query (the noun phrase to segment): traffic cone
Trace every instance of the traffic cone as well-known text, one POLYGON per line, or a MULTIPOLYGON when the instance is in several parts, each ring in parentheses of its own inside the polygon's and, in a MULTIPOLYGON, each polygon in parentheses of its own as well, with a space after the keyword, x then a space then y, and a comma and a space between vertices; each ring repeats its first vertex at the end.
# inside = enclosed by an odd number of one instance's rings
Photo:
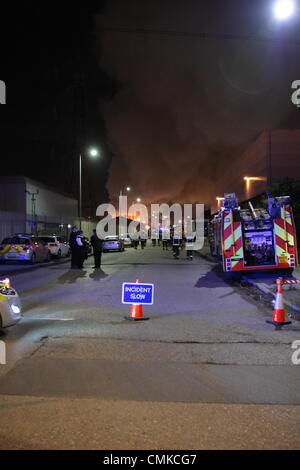
POLYGON ((286 322, 285 319, 285 312, 283 302, 283 298, 282 287, 284 283, 283 279, 279 277, 276 281, 277 285, 277 292, 273 316, 271 321, 267 320, 266 322, 274 325, 276 330, 280 330, 284 325, 291 324, 291 322, 290 321, 286 322))
MULTIPOLYGON (((146 320, 150 319, 148 317, 144 317, 143 314, 143 310, 142 305, 138 304, 132 304, 131 310, 130 312, 130 316, 126 316, 125 319, 130 320, 137 321, 146 320)), ((136 279, 136 283, 140 283, 140 281, 136 279)))

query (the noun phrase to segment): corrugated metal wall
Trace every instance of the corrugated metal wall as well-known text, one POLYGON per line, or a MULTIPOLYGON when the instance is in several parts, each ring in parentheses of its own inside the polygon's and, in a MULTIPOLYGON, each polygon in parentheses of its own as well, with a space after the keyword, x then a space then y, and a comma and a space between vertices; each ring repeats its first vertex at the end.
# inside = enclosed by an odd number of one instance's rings
MULTIPOLYGON (((91 221, 84 219, 82 219, 81 228, 83 232, 84 236, 88 237, 89 238, 91 237, 93 233, 93 229, 96 229, 97 223, 98 222, 91 221)), ((77 222, 73 225, 75 225, 79 228, 80 225, 79 220, 78 218, 75 222, 77 222)))
POLYGON ((6 237, 14 234, 18 232, 25 232, 26 222, 24 214, 19 213, 15 212, 4 211, 0 211, 0 242, 6 237))
MULTIPOLYGON (((26 226, 26 217, 22 214, 14 212, 4 211, 0 211, 0 244, 5 237, 14 235, 16 233, 32 232, 32 227, 26 226)), ((82 220, 82 230, 85 236, 90 237, 94 228, 96 228, 97 222, 91 221, 84 219, 86 220, 82 220)), ((49 229, 44 232, 50 234, 55 233, 59 233, 56 229, 49 229)), ((73 219, 70 223, 79 227, 79 219, 73 219)), ((65 226, 63 233, 63 235, 69 234, 70 230, 67 230, 65 226)))

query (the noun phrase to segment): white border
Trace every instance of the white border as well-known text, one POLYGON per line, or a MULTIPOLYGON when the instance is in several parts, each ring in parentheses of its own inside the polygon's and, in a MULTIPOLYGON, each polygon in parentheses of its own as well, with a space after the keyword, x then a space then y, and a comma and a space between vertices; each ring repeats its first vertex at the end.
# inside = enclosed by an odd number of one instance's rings
POLYGON ((154 301, 154 284, 146 283, 138 283, 124 282, 122 285, 122 304, 141 305, 153 305, 154 301), (124 297, 124 291, 125 285, 144 286, 148 287, 151 286, 152 288, 152 302, 150 303, 146 302, 148 303, 138 302, 139 303, 127 302, 123 301, 124 297))

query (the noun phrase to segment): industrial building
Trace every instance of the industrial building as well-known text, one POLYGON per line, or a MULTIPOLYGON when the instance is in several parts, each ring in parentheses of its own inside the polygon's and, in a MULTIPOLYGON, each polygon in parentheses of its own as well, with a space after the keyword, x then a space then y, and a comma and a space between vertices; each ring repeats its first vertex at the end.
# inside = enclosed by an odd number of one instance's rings
POLYGON ((233 164, 228 165, 227 171, 217 180, 212 192, 212 201, 211 212, 215 214, 220 206, 221 200, 225 193, 235 192, 239 201, 245 201, 265 192, 268 186, 285 177, 300 179, 300 129, 294 130, 274 130, 264 131, 245 151, 233 164))
MULTIPOLYGON (((73 225, 79 226, 78 213, 78 201, 71 196, 58 191, 44 184, 23 176, 8 177, 0 177, 0 241, 5 237, 18 232, 22 232, 36 234, 49 234, 55 233, 68 237, 70 229, 73 225)), ((96 224, 91 221, 82 220, 82 229, 85 235, 89 236, 96 224)))

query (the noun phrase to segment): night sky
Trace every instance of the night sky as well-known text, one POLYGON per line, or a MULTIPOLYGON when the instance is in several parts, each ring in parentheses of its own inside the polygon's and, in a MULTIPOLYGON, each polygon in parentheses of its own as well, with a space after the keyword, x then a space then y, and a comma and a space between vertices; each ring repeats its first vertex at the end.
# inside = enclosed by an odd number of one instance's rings
POLYGON ((105 117, 110 141, 115 155, 111 168, 108 188, 115 192, 123 180, 128 182, 147 200, 168 200, 184 202, 209 202, 210 187, 212 182, 263 129, 281 126, 300 126, 300 111, 294 109, 290 99, 292 81, 300 77, 300 17, 280 24, 272 18, 272 1, 250 1, 208 1, 154 0, 150 2, 111 0, 102 16, 97 18, 98 29, 107 28, 101 39, 103 51, 101 66, 123 83, 123 88, 105 109, 105 117), (209 39, 179 33, 210 33, 209 39), (260 40, 248 41, 234 37, 255 36, 260 40), (268 41, 273 36, 277 41, 268 41))
POLYGON ((0 76, 7 84, 7 104, 0 107, 0 127, 1 175, 25 175, 41 181, 78 197, 78 158, 80 151, 83 156, 83 199, 85 216, 95 214, 95 207, 108 197, 106 182, 111 159, 111 152, 108 148, 104 121, 102 116, 100 102, 112 99, 118 87, 116 80, 99 67, 98 60, 101 53, 100 47, 94 48, 93 32, 95 15, 101 12, 104 2, 98 0, 71 7, 71 3, 58 1, 44 2, 30 0, 16 5, 11 2, 1 6, 1 61, 0 76), (92 161, 87 156, 89 148, 94 146, 101 150, 101 159, 92 161))
POLYGON ((4 34, 6 47, 2 54, 0 79, 7 81, 7 105, 1 107, 1 174, 26 174, 76 194, 76 155, 91 145, 101 147, 102 157, 98 162, 85 161, 85 206, 87 212, 106 198, 115 196, 127 183, 132 187, 132 195, 148 202, 209 202, 211 184, 230 163, 235 161, 246 146, 265 128, 300 128, 300 112, 291 102, 291 82, 300 78, 300 26, 299 13, 292 19, 279 23, 272 18, 272 0, 185 1, 179 0, 109 0, 85 2, 82 6, 64 7, 58 2, 30 2, 7 12, 7 30, 4 34), (3 165, 3 160, 10 160, 9 168, 3 165), (245 36, 254 36, 253 40, 246 40, 245 36))

